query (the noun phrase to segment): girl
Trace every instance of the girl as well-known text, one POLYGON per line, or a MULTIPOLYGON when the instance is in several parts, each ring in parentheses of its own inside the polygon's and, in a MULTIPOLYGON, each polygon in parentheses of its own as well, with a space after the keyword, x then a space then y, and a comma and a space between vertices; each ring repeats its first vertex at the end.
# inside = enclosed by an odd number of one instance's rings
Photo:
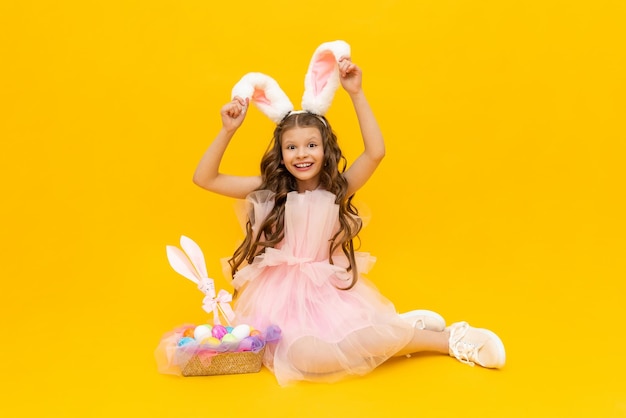
POLYGON ((463 362, 498 369, 505 363, 504 345, 491 331, 473 328, 463 321, 446 327, 443 318, 434 312, 419 310, 399 315, 390 301, 378 292, 361 274, 366 272, 374 259, 367 254, 355 252, 353 243, 362 225, 352 201, 355 192, 366 183, 385 155, 383 136, 362 88, 362 71, 347 54, 341 55, 334 42, 318 47, 307 76, 302 107, 310 111, 265 112, 277 122, 271 145, 261 159, 261 176, 242 177, 223 174, 218 169, 228 144, 244 121, 250 101, 256 102, 261 110, 277 101, 274 81, 268 77, 254 80, 258 73, 248 74, 249 87, 244 97, 235 93, 246 89, 234 88, 234 99, 221 108, 222 128, 200 161, 194 176, 194 182, 204 189, 227 196, 246 200, 249 208, 245 239, 229 261, 236 293, 235 310, 238 322, 248 323, 262 330, 273 323, 282 329, 282 339, 265 351, 264 364, 273 371, 281 385, 298 380, 333 381, 346 376, 365 374, 391 357, 424 351, 433 351, 451 355, 463 362), (354 106, 363 140, 363 152, 348 169, 328 119, 323 116, 339 83, 347 93, 354 106), (317 75, 324 78, 330 90, 320 108, 306 103, 308 91, 321 80, 310 80, 317 75), (320 61, 329 66, 329 71, 319 71, 320 61), (339 82, 333 86, 333 70, 339 82), (330 53, 322 47, 330 45, 330 53))

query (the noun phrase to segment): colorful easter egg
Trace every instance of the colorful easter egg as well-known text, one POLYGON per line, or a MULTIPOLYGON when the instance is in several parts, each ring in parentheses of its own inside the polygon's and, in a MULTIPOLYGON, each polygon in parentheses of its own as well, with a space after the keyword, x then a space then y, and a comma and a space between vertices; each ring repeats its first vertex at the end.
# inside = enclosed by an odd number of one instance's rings
POLYGON ((226 344, 226 346, 230 348, 234 348, 238 345, 240 340, 232 334, 228 333, 222 337, 222 344, 226 344))
POLYGON ((232 333, 233 327, 231 326, 226 326, 226 329, 228 333, 232 333))
POLYGON ((261 331, 257 330, 253 330, 250 332, 250 336, 259 336, 259 338, 262 334, 261 331))
POLYGON ((237 339, 242 340, 250 335, 250 328, 247 324, 242 324, 237 326, 232 330, 232 335, 234 335, 237 339))
POLYGON ((223 336, 221 341, 222 345, 222 347, 229 351, 236 351, 239 345, 240 340, 232 334, 228 333, 223 336))
POLYGON ((213 336, 212 335, 212 327, 207 324, 203 324, 205 325, 200 325, 195 328, 194 333, 194 337, 197 341, 201 341, 207 337, 213 336))
POLYGON ((177 345, 180 347, 185 345, 190 344, 195 342, 194 338, 190 337, 184 337, 179 340, 177 345))
POLYGON ((221 344, 220 340, 214 337, 209 336, 209 337, 204 338, 201 342, 201 344, 205 345, 214 346, 212 347, 218 346, 221 344))
POLYGON ((224 335, 228 333, 225 327, 221 325, 215 325, 212 330, 212 336, 216 338, 221 340, 221 339, 224 335))
POLYGON ((190 328, 186 328, 183 333, 183 337, 188 337, 192 338, 194 337, 194 333, 195 327, 188 327, 190 328))

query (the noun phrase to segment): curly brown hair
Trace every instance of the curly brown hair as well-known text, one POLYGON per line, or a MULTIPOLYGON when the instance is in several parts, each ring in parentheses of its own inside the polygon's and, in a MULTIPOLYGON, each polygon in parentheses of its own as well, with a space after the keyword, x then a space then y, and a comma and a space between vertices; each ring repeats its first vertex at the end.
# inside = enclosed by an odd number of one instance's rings
POLYGON ((333 265, 332 254, 340 247, 350 263, 347 270, 353 274, 350 285, 344 288, 346 290, 352 288, 358 280, 358 273, 355 262, 354 243, 362 226, 357 209, 352 203, 354 195, 346 196, 348 184, 343 174, 348 163, 338 144, 337 138, 326 118, 312 113, 290 113, 276 126, 271 142, 260 163, 262 183, 258 190, 269 190, 275 193, 273 208, 254 235, 252 228, 253 219, 247 219, 246 236, 242 244, 237 248, 229 262, 233 277, 244 262, 250 264, 256 256, 264 252, 266 247, 274 247, 284 239, 284 216, 287 194, 298 189, 296 180, 281 163, 282 159, 281 141, 283 133, 293 128, 316 127, 320 131, 323 143, 324 157, 323 169, 320 174, 320 187, 334 194, 339 208, 339 229, 329 241, 329 261, 333 265))

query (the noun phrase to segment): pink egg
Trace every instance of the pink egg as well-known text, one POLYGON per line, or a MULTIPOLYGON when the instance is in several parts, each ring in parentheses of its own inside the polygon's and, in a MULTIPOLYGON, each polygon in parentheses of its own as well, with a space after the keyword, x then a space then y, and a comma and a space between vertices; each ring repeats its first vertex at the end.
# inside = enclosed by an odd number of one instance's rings
POLYGON ((214 325, 212 331, 212 336, 216 338, 221 340, 223 336, 227 334, 228 332, 224 326, 220 325, 214 325))

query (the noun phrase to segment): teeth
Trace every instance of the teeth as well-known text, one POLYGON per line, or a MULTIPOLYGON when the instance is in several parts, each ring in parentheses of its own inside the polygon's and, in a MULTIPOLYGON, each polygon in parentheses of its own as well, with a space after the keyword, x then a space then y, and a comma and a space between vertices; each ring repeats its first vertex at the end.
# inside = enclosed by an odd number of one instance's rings
POLYGON ((312 165, 312 163, 304 163, 300 164, 296 164, 296 167, 300 168, 304 168, 308 167, 312 165))

